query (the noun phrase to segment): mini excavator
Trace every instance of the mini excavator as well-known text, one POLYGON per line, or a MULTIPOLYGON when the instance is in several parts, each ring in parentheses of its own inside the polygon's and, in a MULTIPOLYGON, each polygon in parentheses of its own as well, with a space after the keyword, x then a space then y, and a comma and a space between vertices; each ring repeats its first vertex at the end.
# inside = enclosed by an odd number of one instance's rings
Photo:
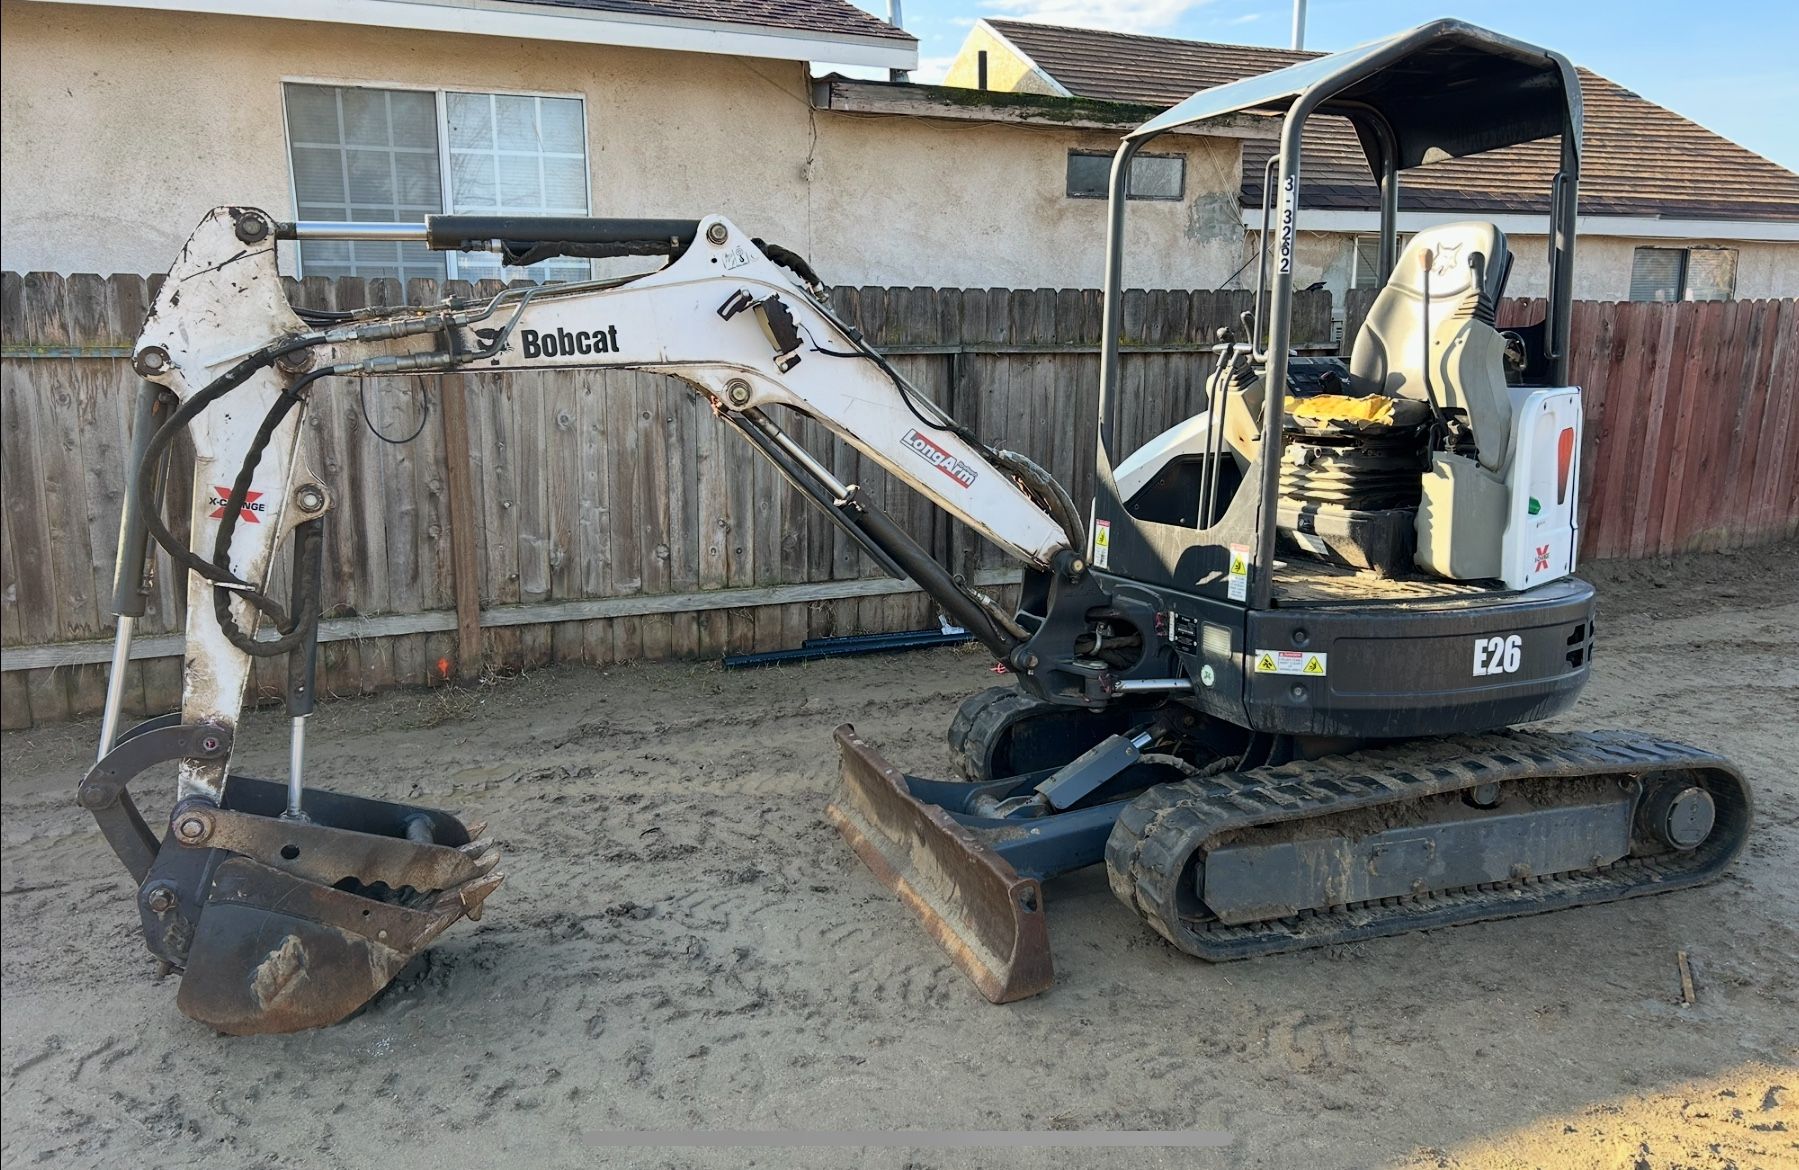
POLYGON ((332 1023, 359 1009, 455 920, 476 917, 502 876, 480 829, 444 812, 305 787, 304 730, 313 701, 323 526, 334 502, 298 427, 312 387, 325 377, 633 368, 681 379, 887 571, 913 579, 1014 678, 963 703, 947 733, 960 776, 936 780, 901 773, 848 726, 837 729, 842 781, 826 815, 989 1000, 1039 994, 1053 982, 1042 881, 1102 863, 1117 897, 1178 949, 1211 961, 1242 958, 1686 888, 1716 877, 1744 845, 1752 803, 1743 775, 1719 755, 1643 734, 1511 730, 1569 709, 1592 671, 1595 590, 1575 576, 1582 412, 1567 366, 1582 109, 1576 72, 1564 57, 1461 22, 1448 21, 1196 94, 1123 138, 1111 173, 1096 483, 1085 508, 1028 457, 989 443, 927 399, 833 312, 807 263, 726 221, 431 216, 422 224, 282 222, 255 208, 221 207, 204 217, 161 286, 132 359, 142 379, 115 594, 120 623, 99 758, 78 793, 134 879, 148 949, 182 976, 177 1001, 184 1013, 226 1033, 282 1032, 332 1023), (1278 149, 1265 167, 1261 278, 1240 336, 1225 335, 1194 415, 1133 451, 1120 451, 1120 305, 1130 160, 1160 134, 1245 112, 1279 119, 1278 149), (1289 352, 1303 133, 1315 116, 1352 124, 1381 195, 1380 290, 1344 361, 1289 352), (521 288, 423 306, 331 312, 291 307, 276 269, 277 240, 422 240, 433 249, 498 252, 510 266, 556 257, 666 256, 650 274, 521 288), (1494 327, 1512 256, 1494 224, 1440 223, 1397 248, 1399 174, 1420 165, 1553 138, 1546 319, 1526 329, 1494 327), (1019 602, 1006 610, 940 565, 869 497, 788 434, 781 413, 813 419, 1022 564, 1019 602), (120 686, 153 543, 188 579, 182 709, 120 732, 120 686), (285 656, 293 739, 285 781, 234 773, 233 740, 254 659, 285 656), (191 539, 177 540, 162 513, 172 444, 185 433, 196 454, 191 539), (152 833, 127 791, 134 775, 170 762, 178 788, 166 828, 152 833), (281 545, 292 561, 289 596, 266 592, 281 545))

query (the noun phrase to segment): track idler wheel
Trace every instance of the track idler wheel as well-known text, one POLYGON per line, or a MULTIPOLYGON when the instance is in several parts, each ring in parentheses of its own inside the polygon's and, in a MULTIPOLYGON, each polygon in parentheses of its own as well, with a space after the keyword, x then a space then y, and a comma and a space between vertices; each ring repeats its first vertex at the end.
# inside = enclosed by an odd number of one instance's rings
POLYGON ((286 1033, 339 1022, 365 1005, 438 935, 463 916, 479 919, 485 899, 499 885, 498 852, 452 815, 436 810, 306 788, 303 795, 304 818, 286 818, 286 785, 240 776, 228 778, 222 803, 193 798, 176 805, 161 843, 152 836, 125 791, 125 780, 158 759, 223 757, 229 738, 215 728, 172 723, 139 729, 90 771, 79 794, 139 883, 138 903, 147 944, 156 957, 183 974, 176 1002, 186 1015, 228 1034, 286 1033))
POLYGON ((1109 737, 1143 722, 1143 711, 1120 705, 1097 710, 1048 703, 1012 687, 990 687, 963 701, 947 732, 953 765, 962 779, 980 782, 1063 766, 1109 737))

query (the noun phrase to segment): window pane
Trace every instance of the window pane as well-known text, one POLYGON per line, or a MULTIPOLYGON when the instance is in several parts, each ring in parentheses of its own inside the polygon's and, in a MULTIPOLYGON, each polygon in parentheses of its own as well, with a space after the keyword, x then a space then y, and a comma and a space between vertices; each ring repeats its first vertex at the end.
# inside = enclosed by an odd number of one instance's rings
POLYGON ((499 94, 494 100, 496 145, 503 150, 521 150, 535 152, 539 149, 535 113, 536 98, 499 94))
POLYGON ((1108 193, 1108 183, 1112 159, 1110 155, 1070 152, 1068 156, 1066 193, 1071 197, 1085 197, 1104 198, 1108 193))
POLYGON ((510 211, 533 212, 542 210, 543 204, 538 158, 534 155, 504 153, 498 159, 499 201, 502 209, 510 211))
MULTIPOLYGON (((436 98, 429 92, 391 91, 354 87, 287 85, 286 94, 290 151, 298 215, 305 219, 369 222, 411 222, 442 209, 442 188, 437 151, 436 98)), ((306 275, 381 277, 444 277, 443 256, 410 247, 403 252, 393 244, 308 241, 301 243, 301 262, 306 275)))
POLYGON ((291 85, 287 87, 287 110, 290 140, 296 143, 303 142, 336 143, 340 141, 338 119, 338 109, 334 90, 327 87, 291 85))
POLYGON ((491 209, 498 206, 495 173, 495 156, 489 152, 478 153, 454 151, 451 156, 451 187, 454 194, 453 202, 459 212, 491 209))
POLYGON ((1680 291, 1685 252, 1680 249, 1641 247, 1634 250, 1630 295, 1631 301, 1671 301, 1680 299, 1680 291))
POLYGON ((1688 254, 1686 276, 1685 299, 1694 301, 1729 300, 1734 294, 1737 254, 1734 249, 1692 249, 1688 254))
POLYGON ((435 148, 437 135, 435 101, 432 93, 418 91, 390 91, 389 96, 393 144, 397 146, 410 146, 428 142, 435 148))
MULTIPOLYGON (((395 203, 400 210, 436 212, 441 205, 441 182, 436 153, 396 152, 393 157, 396 184, 395 203)), ((407 215, 406 219, 416 219, 417 215, 407 215)))
POLYGON ((332 276, 353 274, 350 259, 350 243, 345 241, 312 241, 306 245, 306 270, 309 275, 332 276))
MULTIPOLYGON (((1356 255, 1354 289, 1372 289, 1381 287, 1379 257, 1380 235, 1360 235, 1355 238, 1356 255)), ((1396 233, 1395 242, 1396 259, 1403 253, 1415 233, 1396 233)))
POLYGON ((339 89, 343 118, 345 143, 385 147, 389 145, 387 95, 385 91, 356 88, 339 89))
POLYGON ((566 213, 584 214, 588 203, 585 167, 581 160, 551 157, 543 159, 544 183, 544 203, 546 209, 566 213))
POLYGON ((483 94, 451 93, 446 95, 449 145, 452 150, 492 150, 492 96, 483 94))
POLYGON ((380 275, 392 275, 392 270, 397 263, 397 244, 390 242, 368 241, 356 241, 353 245, 355 258, 359 266, 365 269, 358 274, 367 275, 374 275, 366 270, 367 265, 380 265, 389 270, 380 275))
POLYGON ((1184 159, 1177 157, 1139 156, 1132 161, 1129 188, 1129 198, 1177 200, 1183 197, 1184 159))
POLYGON ((352 148, 345 151, 349 189, 349 202, 357 206, 379 205, 389 208, 396 203, 393 180, 393 151, 352 148))
POLYGON ((544 98, 539 100, 543 150, 584 155, 585 143, 581 102, 574 99, 544 98))
MULTIPOLYGON (((450 143, 450 202, 455 213, 487 213, 587 215, 589 210, 582 102, 577 99, 547 98, 519 95, 449 94, 446 101, 450 143)), ((592 272, 590 263, 580 260, 555 260, 523 269, 501 269, 494 257, 465 253, 457 258, 458 275, 475 281, 483 278, 549 280, 586 279, 592 272)))
POLYGON ((341 204, 346 200, 341 151, 335 148, 295 146, 291 149, 296 196, 301 203, 322 202, 341 204))
POLYGON ((1357 289, 1372 289, 1377 287, 1379 268, 1379 250, 1380 238, 1376 236, 1356 236, 1355 241, 1355 267, 1353 287, 1357 289))

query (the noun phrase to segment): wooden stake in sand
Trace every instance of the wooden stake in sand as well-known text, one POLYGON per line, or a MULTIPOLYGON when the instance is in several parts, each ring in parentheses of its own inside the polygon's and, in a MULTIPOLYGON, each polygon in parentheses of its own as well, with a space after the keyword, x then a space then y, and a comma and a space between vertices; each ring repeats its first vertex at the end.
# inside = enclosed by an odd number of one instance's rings
POLYGON ((1682 1000, 1685 1005, 1692 1005, 1696 1003, 1696 997, 1694 985, 1689 963, 1688 953, 1684 950, 1678 950, 1677 955, 1677 965, 1681 984, 1682 1000))

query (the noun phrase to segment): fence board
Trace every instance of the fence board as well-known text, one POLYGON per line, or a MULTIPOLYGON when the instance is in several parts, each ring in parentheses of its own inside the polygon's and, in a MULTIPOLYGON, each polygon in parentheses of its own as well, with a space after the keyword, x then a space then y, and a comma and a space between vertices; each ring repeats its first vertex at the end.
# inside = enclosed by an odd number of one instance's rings
MULTIPOLYGON (((328 528, 326 606, 338 620, 450 612, 457 604, 458 549, 469 554, 479 603, 511 616, 607 598, 689 597, 709 590, 820 586, 825 595, 720 609, 643 607, 541 623, 507 618, 479 632, 485 665, 503 669, 572 658, 596 662, 780 647, 811 637, 922 624, 931 612, 921 595, 859 588, 876 574, 856 545, 763 463, 691 391, 662 376, 615 371, 322 382, 304 416, 310 457, 335 496, 328 528), (470 515, 460 546, 444 420, 453 385, 467 400, 470 515), (427 401, 433 412, 411 444, 382 441, 410 433, 427 401)), ((1799 530, 1794 464, 1799 464, 1799 324, 1788 301, 1699 306, 1578 304, 1570 344, 1575 380, 1587 390, 1588 430, 1583 456, 1586 556, 1739 547, 1799 530)), ((10 648, 90 643, 110 635, 110 581, 135 374, 120 357, 35 357, 25 346, 121 347, 133 340, 157 279, 4 273, 0 312, 6 343, 0 461, 0 641, 10 648)), ((835 289, 834 304, 917 387, 991 441, 1031 455, 1084 501, 1092 492, 1101 302, 1097 289, 835 289)), ((1187 416, 1200 405, 1216 329, 1237 326, 1249 291, 1131 290, 1124 300, 1119 447, 1127 450, 1187 416)), ((791 432, 960 571, 991 579, 1006 559, 812 421, 797 420, 791 432)), ((356 693, 399 682, 441 681, 459 654, 452 622, 434 619, 425 628, 326 643, 320 683, 328 693, 356 693)), ((8 728, 92 709, 104 669, 86 658, 7 673, 3 718, 8 728)), ((339 309, 497 290, 496 284, 307 279, 289 289, 296 303, 339 309)), ((133 711, 169 705, 180 686, 179 658, 143 658, 126 686, 133 711)), ((148 638, 180 629, 186 576, 159 571, 141 629, 148 638)), ((1307 292, 1295 302, 1296 344, 1315 348, 1329 339, 1330 295, 1307 292)), ((192 455, 178 446, 167 510, 179 535, 185 531, 192 455)), ((1352 292, 1343 307, 1351 341, 1371 296, 1352 292)), ((1506 301, 1505 324, 1541 316, 1542 301, 1506 301)), ((255 672, 258 692, 277 694, 283 673, 275 661, 255 672)), ((285 592, 285 565, 269 586, 285 592)))

